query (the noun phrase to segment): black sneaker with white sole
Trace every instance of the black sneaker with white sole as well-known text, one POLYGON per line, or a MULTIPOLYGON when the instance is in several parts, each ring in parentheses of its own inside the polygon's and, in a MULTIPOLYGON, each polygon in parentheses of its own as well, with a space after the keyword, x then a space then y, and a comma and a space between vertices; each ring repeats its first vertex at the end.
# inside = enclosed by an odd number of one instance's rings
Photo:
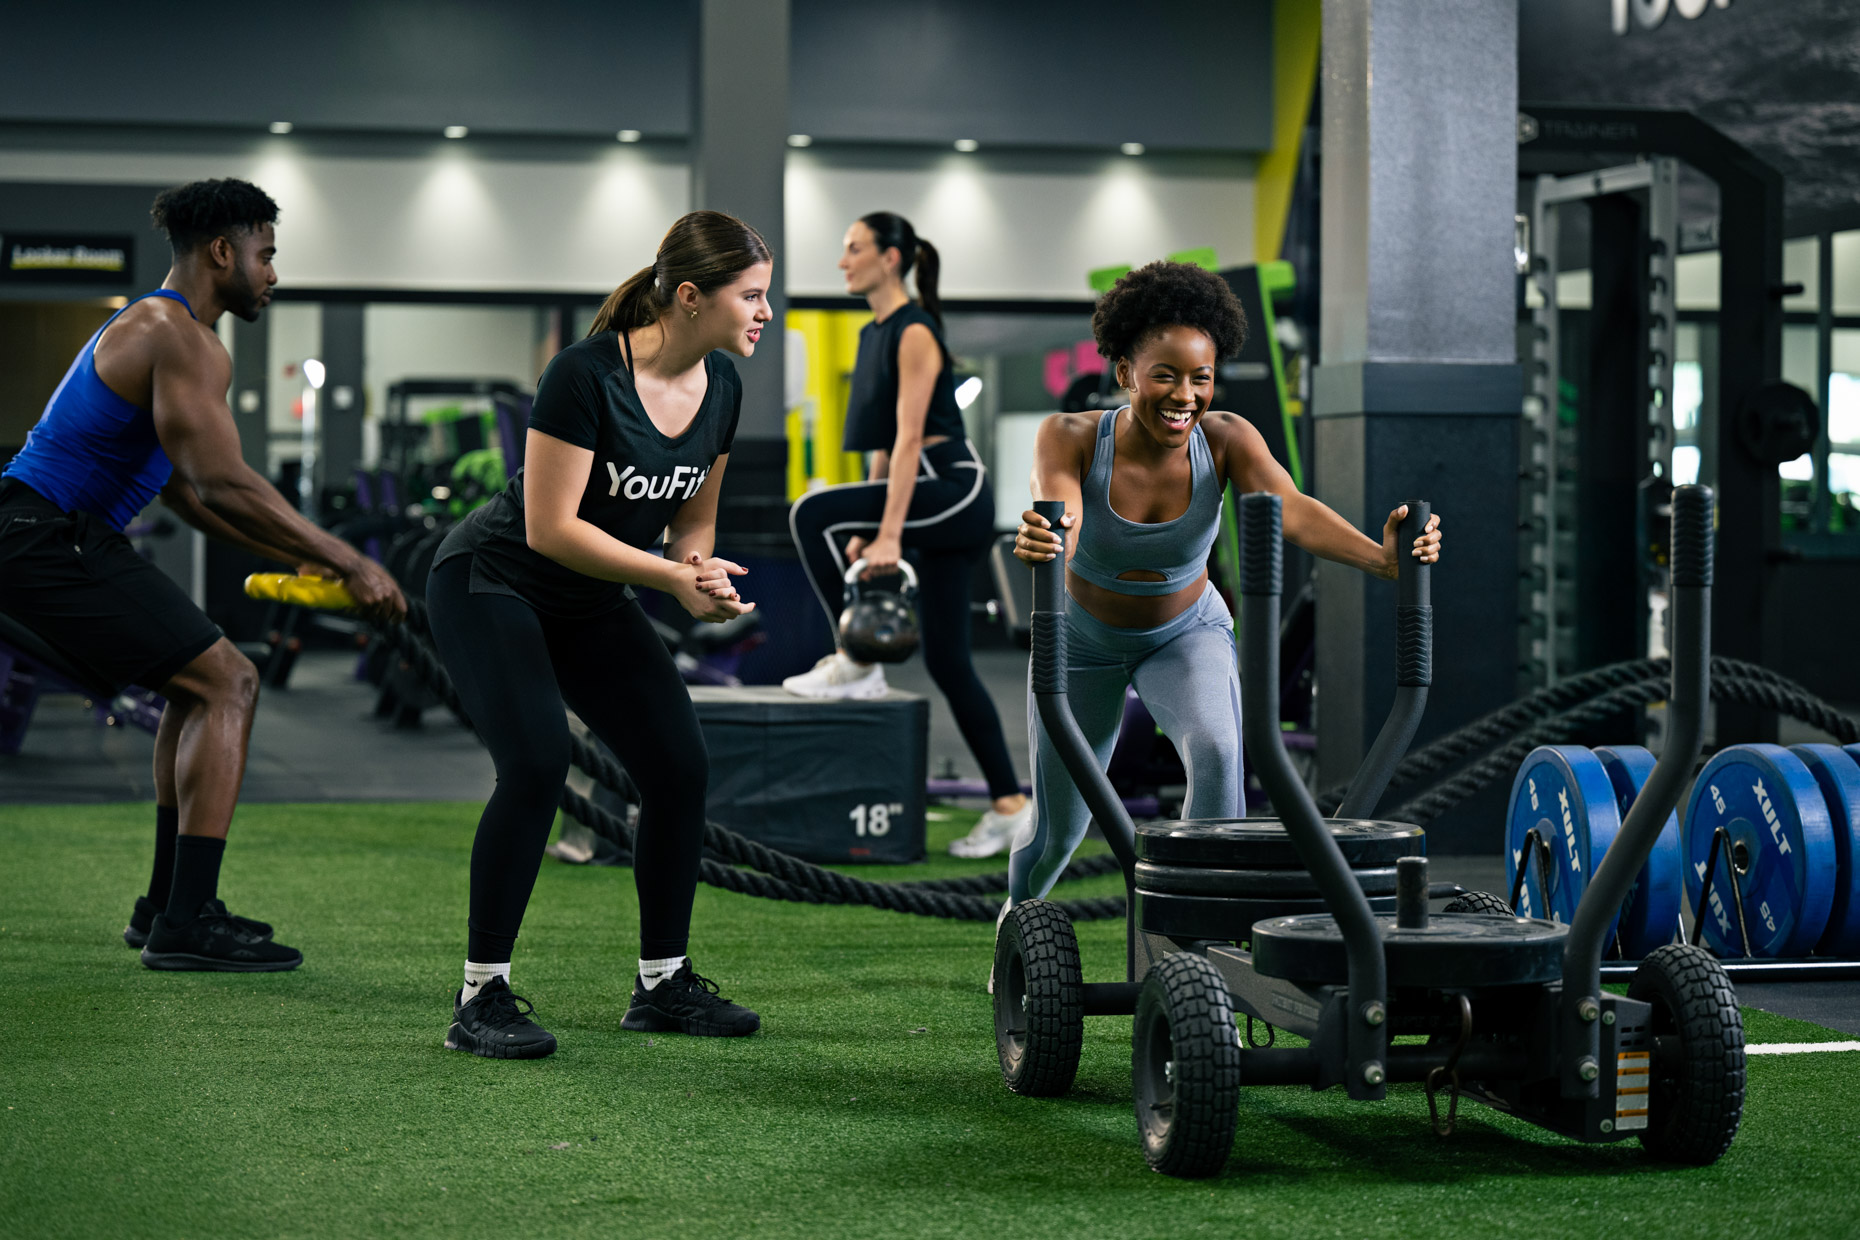
POLYGON ((270 926, 226 913, 220 901, 208 901, 194 919, 177 924, 170 923, 165 913, 155 915, 141 957, 142 963, 150 969, 174 971, 266 972, 295 970, 303 961, 299 950, 271 941, 270 926))
POLYGON ((472 999, 461 1003, 463 989, 455 997, 455 1014, 444 1043, 447 1049, 466 1051, 484 1057, 507 1059, 528 1059, 545 1057, 558 1049, 555 1035, 528 1018, 534 1009, 528 1000, 513 993, 505 979, 496 977, 484 983, 472 999))
POLYGON ((758 1014, 720 996, 717 984, 695 973, 688 959, 675 974, 648 990, 637 976, 629 1008, 622 1020, 622 1029, 646 1032, 679 1032, 696 1036, 743 1036, 756 1032, 761 1025, 758 1014))
MULTIPOLYGON (((154 918, 163 911, 163 906, 157 905, 145 896, 137 898, 129 921, 122 934, 125 943, 138 950, 146 946, 154 918)), ((217 898, 202 905, 202 912, 231 917, 261 938, 270 939, 274 930, 269 924, 229 914, 225 904, 217 898)))

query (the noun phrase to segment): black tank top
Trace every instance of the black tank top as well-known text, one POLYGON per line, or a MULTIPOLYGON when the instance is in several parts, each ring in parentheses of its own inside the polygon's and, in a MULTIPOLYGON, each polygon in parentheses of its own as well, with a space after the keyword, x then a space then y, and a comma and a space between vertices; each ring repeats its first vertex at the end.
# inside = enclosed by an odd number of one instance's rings
POLYGON ((844 429, 843 448, 847 451, 876 451, 892 449, 897 435, 896 415, 899 390, 898 352, 902 333, 915 322, 927 326, 935 337, 943 362, 934 384, 924 426, 924 437, 942 436, 961 441, 966 435, 955 395, 952 362, 936 320, 918 304, 909 301, 883 321, 870 323, 861 330, 844 429))
MULTIPOLYGON (((621 541, 644 550, 655 546, 675 511, 701 488, 716 459, 730 451, 740 412, 741 384, 731 360, 719 351, 705 357, 709 386, 698 413, 682 435, 670 439, 655 427, 641 404, 617 332, 607 332, 567 346, 551 361, 541 377, 527 425, 550 436, 593 451, 594 457, 577 515, 621 541)), ((434 565, 466 553, 473 557, 470 591, 512 595, 549 614, 572 618, 600 614, 634 597, 629 586, 584 575, 530 548, 525 532, 523 471, 519 471, 506 490, 466 517, 444 540, 434 565)))

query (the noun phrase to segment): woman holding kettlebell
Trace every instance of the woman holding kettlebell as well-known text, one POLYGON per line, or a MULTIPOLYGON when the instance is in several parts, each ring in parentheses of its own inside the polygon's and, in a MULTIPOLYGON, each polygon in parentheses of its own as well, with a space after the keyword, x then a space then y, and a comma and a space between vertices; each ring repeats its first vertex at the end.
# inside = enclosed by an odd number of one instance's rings
MULTIPOLYGON (((937 299, 939 255, 901 215, 875 211, 848 228, 840 263, 848 292, 865 297, 875 317, 861 332, 845 427, 844 450, 871 453, 869 481, 816 490, 796 501, 789 515, 792 537, 831 627, 837 625, 847 565, 864 558, 867 578, 894 571, 907 547, 918 551, 922 578, 917 600, 924 658, 986 780, 992 804, 970 835, 950 845, 957 856, 984 857, 1003 851, 1030 819, 994 705, 973 669, 970 650, 970 582, 975 564, 992 542, 994 507, 986 470, 965 436, 937 299), (921 303, 912 300, 904 282, 914 269, 921 303)), ((838 649, 809 671, 783 681, 790 692, 816 698, 872 698, 887 692, 882 668, 838 649)))
MULTIPOLYGON (((1248 331, 1243 309, 1221 276, 1191 265, 1157 261, 1122 277, 1099 303, 1093 318, 1094 337, 1130 402, 1117 410, 1049 416, 1036 434, 1033 498, 1064 501, 1063 535, 1030 509, 1024 513, 1016 542, 1016 557, 1031 564, 1067 555, 1068 700, 1101 766, 1111 757, 1130 683, 1182 758, 1189 782, 1184 818, 1237 817, 1243 809, 1241 705, 1231 614, 1206 573, 1226 486, 1238 493, 1268 491, 1282 496, 1284 537, 1313 554, 1392 580, 1398 568, 1397 529, 1407 507, 1392 511, 1377 544, 1319 501, 1298 491, 1253 425, 1234 413, 1209 411, 1217 364, 1238 353, 1248 331)), ((1030 745, 1036 770, 1034 829, 1018 840, 1010 860, 1010 904, 1047 894, 1090 824, 1085 802, 1055 756, 1030 704, 1030 745)), ((1438 516, 1405 553, 1426 564, 1439 558, 1438 516)))

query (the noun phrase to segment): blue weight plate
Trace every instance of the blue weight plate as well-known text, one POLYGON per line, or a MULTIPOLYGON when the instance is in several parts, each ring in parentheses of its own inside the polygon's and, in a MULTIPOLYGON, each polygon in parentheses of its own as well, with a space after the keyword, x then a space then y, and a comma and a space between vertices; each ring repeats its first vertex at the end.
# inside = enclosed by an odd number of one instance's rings
MULTIPOLYGON (((1798 757, 1775 744, 1734 745, 1717 754, 1695 781, 1684 823, 1685 882, 1690 903, 1698 910, 1707 861, 1717 827, 1725 826, 1730 836, 1753 957, 1803 956, 1813 949, 1827 926, 1835 888, 1835 849, 1832 822, 1816 780, 1798 757)), ((1719 956, 1742 957, 1744 948, 1721 853, 1714 874, 1712 895, 1702 911, 1705 943, 1719 956)))
POLYGON ((1791 751, 1804 762, 1819 786, 1830 815, 1834 836, 1835 864, 1835 889, 1826 930, 1815 948, 1819 954, 1846 959, 1860 958, 1860 866, 1855 865, 1860 856, 1860 759, 1860 746, 1851 746, 1844 750, 1827 744, 1806 744, 1791 747, 1791 751))
MULTIPOLYGON (((1683 859, 1677 813, 1670 813, 1623 906, 1618 926, 1622 955, 1639 960, 1674 939, 1683 901, 1683 859)), ((1623 745, 1595 749, 1615 789, 1618 811, 1623 824, 1634 801, 1644 787, 1655 766, 1655 756, 1642 746, 1623 745)))
POLYGON ((1590 876, 1590 858, 1603 855, 1619 829, 1620 818, 1613 786, 1600 759, 1581 746, 1545 746, 1532 751, 1521 765, 1512 790, 1506 854, 1508 883, 1515 884, 1519 865, 1530 866, 1517 909, 1519 915, 1569 924, 1590 876), (1546 838, 1552 854, 1547 896, 1539 887, 1539 868, 1523 853, 1525 837, 1533 827, 1546 838))

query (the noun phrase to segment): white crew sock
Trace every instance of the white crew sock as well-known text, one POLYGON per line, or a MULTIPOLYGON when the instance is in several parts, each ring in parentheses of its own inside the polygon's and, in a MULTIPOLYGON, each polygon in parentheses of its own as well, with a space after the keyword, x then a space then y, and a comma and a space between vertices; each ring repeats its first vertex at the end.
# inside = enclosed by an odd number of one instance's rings
POLYGON ((682 955, 677 957, 651 960, 639 959, 639 977, 644 988, 650 991, 663 981, 675 974, 688 958, 682 955))
POLYGON ((511 966, 509 962, 482 964, 467 960, 464 967, 464 982, 461 1003, 469 1002, 478 994, 481 987, 493 978, 502 977, 508 985, 511 966))

